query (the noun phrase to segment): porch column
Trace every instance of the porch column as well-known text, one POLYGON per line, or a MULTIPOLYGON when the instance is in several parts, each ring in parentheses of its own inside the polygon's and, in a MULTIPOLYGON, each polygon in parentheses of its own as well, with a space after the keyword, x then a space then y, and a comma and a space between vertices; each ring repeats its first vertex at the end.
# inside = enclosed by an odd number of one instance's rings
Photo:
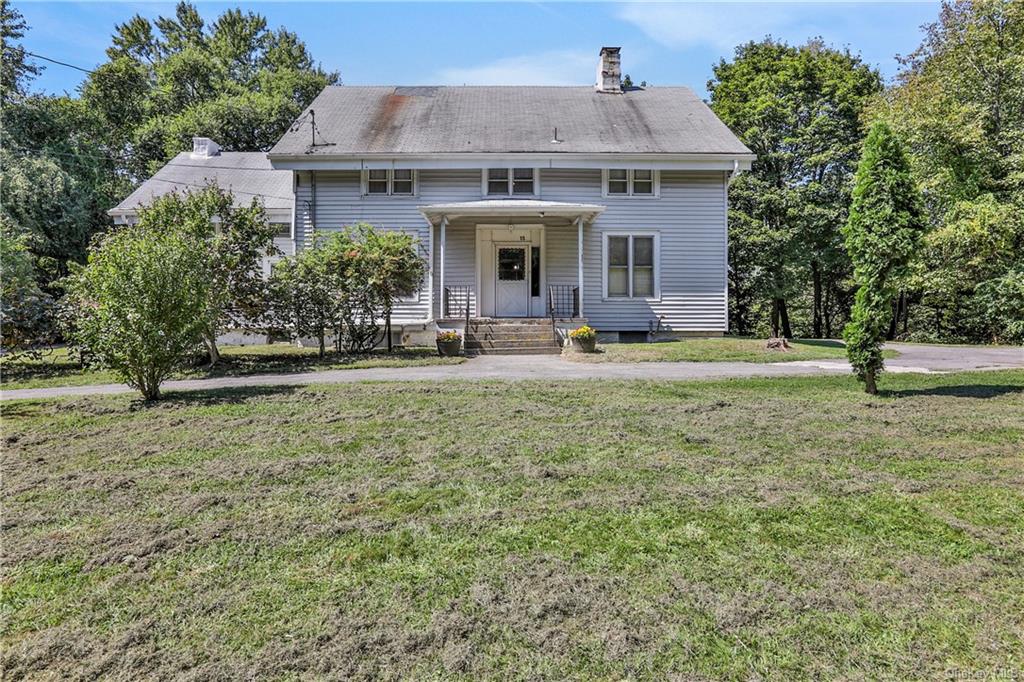
POLYGON ((441 305, 439 318, 444 318, 446 315, 446 300, 444 283, 446 248, 446 229, 448 220, 446 216, 442 216, 440 226, 440 248, 439 253, 440 257, 439 268, 439 284, 441 305))
POLYGON ((579 215, 576 219, 578 242, 578 288, 579 310, 579 316, 584 318, 583 299, 583 274, 584 270, 583 249, 583 217, 579 215))

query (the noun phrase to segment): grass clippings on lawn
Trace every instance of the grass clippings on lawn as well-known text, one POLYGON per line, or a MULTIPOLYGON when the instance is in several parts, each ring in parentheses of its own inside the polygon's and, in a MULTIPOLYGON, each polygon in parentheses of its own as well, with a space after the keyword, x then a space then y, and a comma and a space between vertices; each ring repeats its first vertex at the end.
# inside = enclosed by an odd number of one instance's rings
POLYGON ((1019 669, 1024 661, 1024 371, 884 377, 884 395, 867 397, 850 377, 754 379, 692 383, 641 382, 393 383, 245 389, 175 394, 150 407, 126 395, 3 404, 4 548, 2 663, 8 677, 76 678, 635 679, 921 679, 1019 669))
MULTIPOLYGON (((320 360, 317 348, 303 348, 284 343, 270 345, 226 346, 221 348, 221 361, 212 367, 202 365, 176 374, 175 379, 194 379, 281 373, 295 373, 342 369, 360 369, 382 367, 405 367, 444 364, 458 364, 466 360, 461 357, 440 357, 436 349, 424 347, 396 348, 390 353, 384 350, 376 350, 367 354, 348 355, 330 351, 320 360)), ((6 359, 0 362, 0 387, 7 389, 38 388, 119 383, 117 376, 109 370, 82 368, 76 360, 70 357, 65 348, 57 348, 47 352, 40 360, 6 359)))
MULTIPOLYGON (((790 340, 792 349, 788 351, 766 350, 765 340, 726 337, 721 338, 697 338, 651 343, 632 343, 600 344, 596 353, 566 352, 565 357, 578 362, 723 362, 727 361, 738 362, 766 363, 811 360, 846 360, 845 346, 841 342, 832 340, 790 340)), ((894 351, 884 351, 885 357, 892 358, 899 354, 894 351)))

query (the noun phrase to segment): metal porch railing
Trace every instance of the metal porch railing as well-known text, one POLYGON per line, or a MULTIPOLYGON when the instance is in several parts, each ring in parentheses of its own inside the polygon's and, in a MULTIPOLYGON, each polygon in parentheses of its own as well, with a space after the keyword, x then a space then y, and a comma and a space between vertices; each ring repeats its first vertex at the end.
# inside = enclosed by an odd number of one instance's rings
POLYGON ((551 318, 576 318, 580 317, 579 293, 579 287, 572 285, 550 285, 548 295, 548 313, 551 318))

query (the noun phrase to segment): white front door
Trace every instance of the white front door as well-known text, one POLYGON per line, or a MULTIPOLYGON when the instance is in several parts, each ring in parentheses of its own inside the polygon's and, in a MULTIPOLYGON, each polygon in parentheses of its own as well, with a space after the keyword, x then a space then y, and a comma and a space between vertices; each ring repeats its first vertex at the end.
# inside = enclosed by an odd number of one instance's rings
POLYGON ((497 244, 495 248, 495 317, 526 317, 529 313, 529 252, 527 246, 497 244))

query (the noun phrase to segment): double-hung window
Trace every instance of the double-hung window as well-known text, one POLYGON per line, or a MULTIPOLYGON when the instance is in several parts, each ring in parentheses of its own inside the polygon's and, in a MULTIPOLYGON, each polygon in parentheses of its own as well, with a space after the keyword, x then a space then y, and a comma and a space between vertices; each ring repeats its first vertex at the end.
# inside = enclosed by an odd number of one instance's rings
POLYGON ((659 241, 657 233, 605 233, 603 248, 605 298, 635 298, 648 299, 660 297, 659 266, 659 241))
POLYGON ((606 169, 604 173, 604 195, 608 197, 657 197, 659 192, 659 177, 657 171, 638 169, 606 169))
POLYGON ((413 196, 415 192, 415 175, 413 170, 407 169, 371 169, 364 172, 364 185, 363 194, 373 196, 413 196))
POLYGON ((484 188, 486 196, 537 196, 536 170, 532 168, 493 168, 484 170, 484 188))

